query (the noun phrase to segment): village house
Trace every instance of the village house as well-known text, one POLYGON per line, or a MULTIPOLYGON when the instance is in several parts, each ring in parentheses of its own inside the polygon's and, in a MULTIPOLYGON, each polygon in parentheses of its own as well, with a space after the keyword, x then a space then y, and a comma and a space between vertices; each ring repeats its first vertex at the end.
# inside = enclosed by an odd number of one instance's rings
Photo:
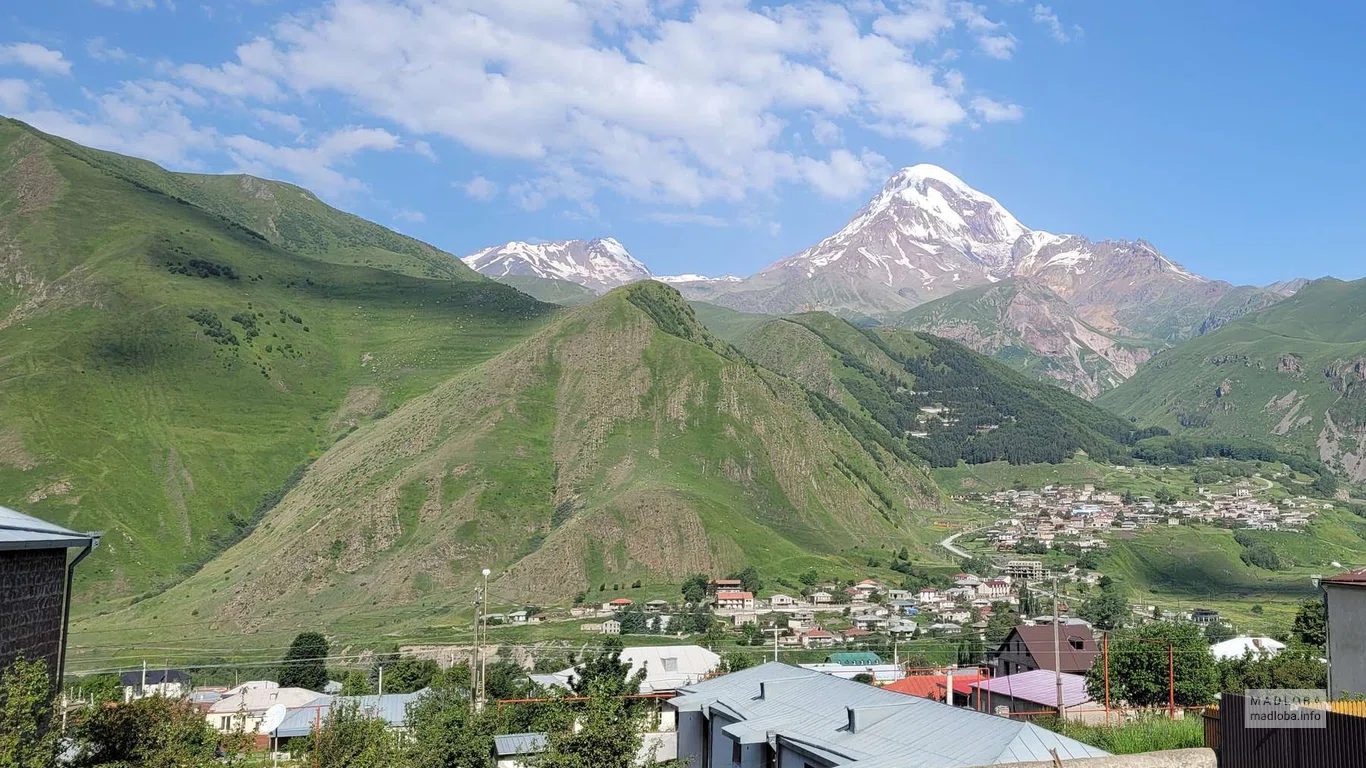
POLYGON ((601 634, 608 635, 621 635, 621 623, 614 619, 610 619, 603 622, 599 625, 599 630, 601 634))
POLYGON ((743 591, 724 591, 717 593, 716 602, 718 609, 740 611, 755 611, 755 601, 752 593, 743 591))
POLYGON ((769 603, 772 608, 789 608, 798 605, 798 600, 785 594, 775 594, 769 598, 769 603))
POLYGON ((190 679, 188 674, 178 669, 146 669, 139 671, 125 672, 120 675, 120 684, 123 689, 123 698, 125 702, 152 696, 160 696, 171 699, 179 699, 185 697, 190 689, 190 679))
POLYGON ((829 648, 834 646, 838 640, 833 632, 817 628, 808 631, 801 635, 802 646, 805 648, 829 648))
MULTIPOLYGON (((997 676, 1002 677, 1040 669, 1056 670, 1054 630, 1051 626, 1015 626, 992 654, 997 676)), ((1056 655, 1061 660, 1061 672, 1085 675, 1099 651, 1089 625, 1083 623, 1060 625, 1058 633, 1060 651, 1056 655)))
POLYGON ((205 717, 210 726, 221 733, 229 733, 238 729, 250 733, 258 731, 262 719, 268 710, 280 704, 287 710, 302 707, 324 697, 323 693, 302 688, 254 686, 250 683, 238 687, 210 706, 205 717))
POLYGON ((824 591, 816 591, 810 595, 811 602, 815 605, 825 605, 830 604, 833 600, 833 596, 831 593, 824 591))

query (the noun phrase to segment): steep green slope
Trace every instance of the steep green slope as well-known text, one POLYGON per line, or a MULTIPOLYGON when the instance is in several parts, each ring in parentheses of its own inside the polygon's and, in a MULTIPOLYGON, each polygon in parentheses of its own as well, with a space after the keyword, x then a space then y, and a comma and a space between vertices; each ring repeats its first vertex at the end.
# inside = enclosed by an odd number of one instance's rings
POLYGON ((36 131, 27 125, 0 117, 0 130, 28 132, 51 147, 48 151, 68 155, 107 175, 149 191, 153 191, 201 209, 254 234, 272 244, 310 258, 334 263, 367 266, 411 275, 462 280, 479 280, 479 275, 453 255, 359 217, 328 206, 309 191, 290 184, 243 175, 206 175, 169 172, 145 160, 97 150, 36 131))
POLYGON ((777 319, 758 327, 737 342, 738 347, 757 362, 798 380, 819 397, 865 413, 878 424, 904 449, 937 467, 1005 460, 1018 464, 1063 461, 1082 449, 1099 461, 1128 461, 1127 445, 1143 435, 1131 423, 1048 384, 1038 382, 957 343, 930 335, 887 328, 863 329, 822 312, 777 319))
POLYGON ((581 306, 595 300, 599 294, 584 286, 561 280, 531 276, 507 275, 493 279, 499 282, 512 287, 543 302, 568 306, 581 306))
POLYGON ((1105 333, 1083 321, 1074 308, 1042 284, 1026 278, 1012 278, 1002 282, 958 292, 917 307, 902 315, 894 325, 953 339, 1039 379, 1055 383, 1082 397, 1092 398, 1126 380, 1156 350, 1166 345, 1160 342, 1142 342, 1105 333))
POLYGON ((1176 435, 1251 438, 1320 459, 1355 482, 1366 480, 1366 334, 1366 281, 1347 282, 1326 279, 1313 282, 1283 302, 1228 324, 1214 332, 1157 355, 1124 385, 1102 396, 1098 402, 1116 412, 1168 427, 1176 435))
POLYGON ((795 575, 822 562, 905 544, 927 556, 934 550, 919 510, 938 505, 937 492, 923 469, 844 425, 848 419, 869 431, 874 427, 856 416, 813 410, 806 390, 752 363, 702 327, 677 291, 659 283, 637 283, 572 311, 532 338, 349 435, 317 461, 249 537, 169 592, 77 626, 77 644, 115 626, 143 628, 176 616, 163 635, 200 637, 210 625, 220 632, 286 632, 298 625, 383 627, 385 632, 428 626, 434 616, 466 611, 480 568, 493 568, 492 589, 500 602, 547 602, 637 579, 675 582, 685 574, 756 566, 768 577, 795 575))
POLYGON ((757 326, 773 318, 767 315, 748 313, 701 301, 690 301, 689 303, 700 322, 711 332, 722 339, 733 343, 757 326))
POLYGON ((425 279, 328 262, 352 258, 325 249, 373 226, 333 231, 321 217, 318 244, 286 249, 219 214, 159 191, 146 179, 181 180, 152 166, 54 141, 12 122, 0 123, 0 502, 81 530, 104 530, 104 543, 80 570, 80 612, 98 602, 161 588, 183 577, 244 533, 305 465, 348 431, 497 353, 544 325, 552 308, 488 280, 425 279), (139 184, 112 170, 127 165, 141 170, 139 184), (305 256, 320 247, 325 261, 305 256))

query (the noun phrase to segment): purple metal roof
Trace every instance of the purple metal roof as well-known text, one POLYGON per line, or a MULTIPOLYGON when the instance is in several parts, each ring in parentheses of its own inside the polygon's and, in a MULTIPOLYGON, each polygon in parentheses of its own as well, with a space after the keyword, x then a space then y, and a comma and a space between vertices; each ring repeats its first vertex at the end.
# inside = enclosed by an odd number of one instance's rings
MULTIPOLYGON (((996 678, 982 683, 974 683, 972 687, 985 689, 993 693, 1010 696, 1017 699, 1049 706, 1056 706, 1057 698, 1055 673, 1051 670, 1040 669, 996 678)), ((1086 691, 1085 677, 1081 675, 1062 673, 1064 707, 1070 707, 1092 700, 1086 691)))

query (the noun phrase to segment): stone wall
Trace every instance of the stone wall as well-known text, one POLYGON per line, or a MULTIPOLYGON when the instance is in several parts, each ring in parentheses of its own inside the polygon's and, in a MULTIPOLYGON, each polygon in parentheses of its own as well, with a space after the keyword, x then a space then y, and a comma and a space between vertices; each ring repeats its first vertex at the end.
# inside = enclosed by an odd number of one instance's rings
POLYGON ((27 660, 41 660, 46 662, 50 673, 55 675, 61 638, 66 559, 66 549, 0 551, 0 670, 6 667, 21 653, 27 660))

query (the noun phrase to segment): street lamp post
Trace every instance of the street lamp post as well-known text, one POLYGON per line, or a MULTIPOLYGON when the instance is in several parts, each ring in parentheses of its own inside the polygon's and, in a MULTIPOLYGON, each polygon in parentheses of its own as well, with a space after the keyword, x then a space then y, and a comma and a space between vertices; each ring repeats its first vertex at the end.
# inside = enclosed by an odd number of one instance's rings
POLYGON ((483 593, 485 608, 481 611, 480 620, 482 627, 482 634, 481 649, 479 661, 480 668, 479 675, 479 693, 480 709, 484 706, 486 694, 486 654, 482 653, 482 643, 487 641, 487 602, 489 598, 488 591, 488 578, 491 572, 489 568, 484 568, 482 572, 483 580, 483 593))

